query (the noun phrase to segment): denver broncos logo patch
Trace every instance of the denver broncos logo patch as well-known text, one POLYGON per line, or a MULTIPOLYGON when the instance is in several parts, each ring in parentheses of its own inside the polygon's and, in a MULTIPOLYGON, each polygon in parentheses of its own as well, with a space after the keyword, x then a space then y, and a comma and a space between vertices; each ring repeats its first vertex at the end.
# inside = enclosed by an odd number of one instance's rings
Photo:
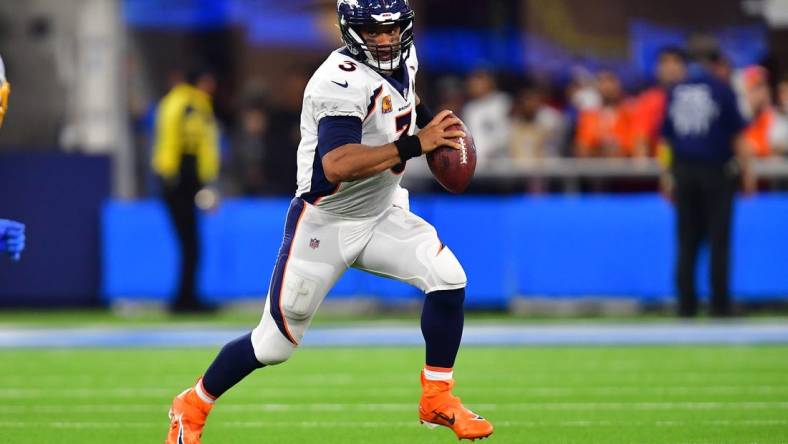
POLYGON ((385 96, 382 101, 382 113, 385 114, 389 113, 393 111, 392 98, 390 95, 389 96, 385 96))

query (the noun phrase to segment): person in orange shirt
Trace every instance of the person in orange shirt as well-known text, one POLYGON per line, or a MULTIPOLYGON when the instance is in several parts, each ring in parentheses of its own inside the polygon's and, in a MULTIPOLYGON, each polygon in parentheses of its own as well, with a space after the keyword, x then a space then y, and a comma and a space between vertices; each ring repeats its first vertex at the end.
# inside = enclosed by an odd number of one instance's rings
POLYGON ((744 133, 744 140, 753 156, 761 158, 769 157, 773 154, 774 136, 774 128, 777 116, 771 101, 771 91, 768 81, 768 72, 761 66, 754 65, 743 69, 742 77, 743 90, 745 101, 753 116, 744 133))
POLYGON ((600 71, 597 76, 598 89, 602 98, 602 104, 600 108, 582 111, 578 119, 576 139, 576 156, 581 157, 629 157, 634 154, 635 140, 635 111, 634 102, 625 97, 620 81, 617 75, 611 71, 600 71))
POLYGON ((683 80, 686 76, 686 70, 687 58, 686 54, 681 48, 669 46, 660 50, 655 73, 657 84, 641 93, 636 102, 635 131, 635 157, 652 157, 657 155, 661 128, 667 100, 667 90, 673 85, 683 80))
POLYGON ((788 154, 788 73, 784 73, 782 79, 777 82, 776 89, 775 117, 772 134, 773 144, 772 148, 777 152, 783 155, 788 154))

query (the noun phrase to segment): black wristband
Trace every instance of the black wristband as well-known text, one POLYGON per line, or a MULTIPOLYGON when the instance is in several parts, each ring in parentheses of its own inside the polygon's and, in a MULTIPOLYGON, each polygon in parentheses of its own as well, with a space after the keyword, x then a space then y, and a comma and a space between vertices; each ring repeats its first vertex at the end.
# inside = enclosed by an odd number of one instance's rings
POLYGON ((420 156, 422 153, 422 149, 420 139, 416 135, 412 136, 404 136, 394 142, 401 160, 404 162, 412 158, 420 156))
POLYGON ((416 107, 416 123, 419 128, 424 128, 433 120, 435 116, 431 110, 427 107, 423 101, 418 105, 416 107))

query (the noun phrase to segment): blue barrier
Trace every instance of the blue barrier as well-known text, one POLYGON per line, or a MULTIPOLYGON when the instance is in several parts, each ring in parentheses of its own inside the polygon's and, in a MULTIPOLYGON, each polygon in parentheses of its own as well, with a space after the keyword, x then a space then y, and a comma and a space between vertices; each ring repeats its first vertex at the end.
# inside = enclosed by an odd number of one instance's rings
POLYGON ((27 243, 21 262, 13 263, 0 256, 0 307, 62 307, 89 306, 99 304, 101 255, 98 235, 102 204, 109 198, 111 189, 111 159, 106 156, 93 156, 45 152, 21 152, 0 154, 0 218, 15 219, 26 223, 27 243))
POLYGON ((518 247, 513 258, 518 279, 517 287, 522 294, 557 295, 580 295, 637 296, 648 299, 669 295, 672 291, 670 280, 672 262, 673 240, 671 212, 667 204, 660 199, 639 197, 585 197, 557 199, 527 199, 509 210, 516 222, 517 230, 514 234, 518 247))
MULTIPOLYGON (((412 199, 412 210, 436 226, 442 240, 453 249, 469 274, 468 301, 471 306, 503 307, 513 295, 635 297, 643 301, 666 301, 674 291, 672 275, 674 250, 673 215, 670 206, 654 195, 610 196, 572 197, 468 197, 418 196, 412 199)), ((204 217, 202 235, 204 252, 199 285, 203 299, 215 302, 265 295, 280 240, 289 199, 241 199, 226 201, 218 212, 204 217)), ((177 263, 174 237, 162 206, 158 201, 122 202, 111 201, 104 208, 102 239, 104 264, 103 291, 106 301, 125 295, 165 300, 173 293, 177 263)), ((738 201, 734 225, 732 289, 737 298, 753 301, 786 299, 788 288, 788 194, 774 194, 738 201)), ((420 298, 418 289, 350 269, 341 279, 328 297, 375 295, 389 301, 420 298)), ((698 271, 699 289, 704 293, 709 292, 704 258, 698 271)))

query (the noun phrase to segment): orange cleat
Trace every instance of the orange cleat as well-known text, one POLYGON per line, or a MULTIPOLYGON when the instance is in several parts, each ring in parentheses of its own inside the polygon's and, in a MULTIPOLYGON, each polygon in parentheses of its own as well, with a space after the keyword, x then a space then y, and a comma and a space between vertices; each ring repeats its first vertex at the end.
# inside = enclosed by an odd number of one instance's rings
POLYGON ((454 380, 442 381, 427 380, 422 372, 421 380, 423 393, 419 405, 419 412, 420 422, 430 428, 435 428, 439 426, 444 426, 450 428, 460 440, 465 439, 473 440, 486 438, 493 433, 493 426, 489 421, 464 407, 460 399, 450 392, 454 385, 454 380))
POLYGON ((169 417, 171 421, 165 444, 199 444, 207 416, 213 405, 202 400, 197 394, 194 388, 186 390, 174 398, 172 405, 169 411, 169 417))

